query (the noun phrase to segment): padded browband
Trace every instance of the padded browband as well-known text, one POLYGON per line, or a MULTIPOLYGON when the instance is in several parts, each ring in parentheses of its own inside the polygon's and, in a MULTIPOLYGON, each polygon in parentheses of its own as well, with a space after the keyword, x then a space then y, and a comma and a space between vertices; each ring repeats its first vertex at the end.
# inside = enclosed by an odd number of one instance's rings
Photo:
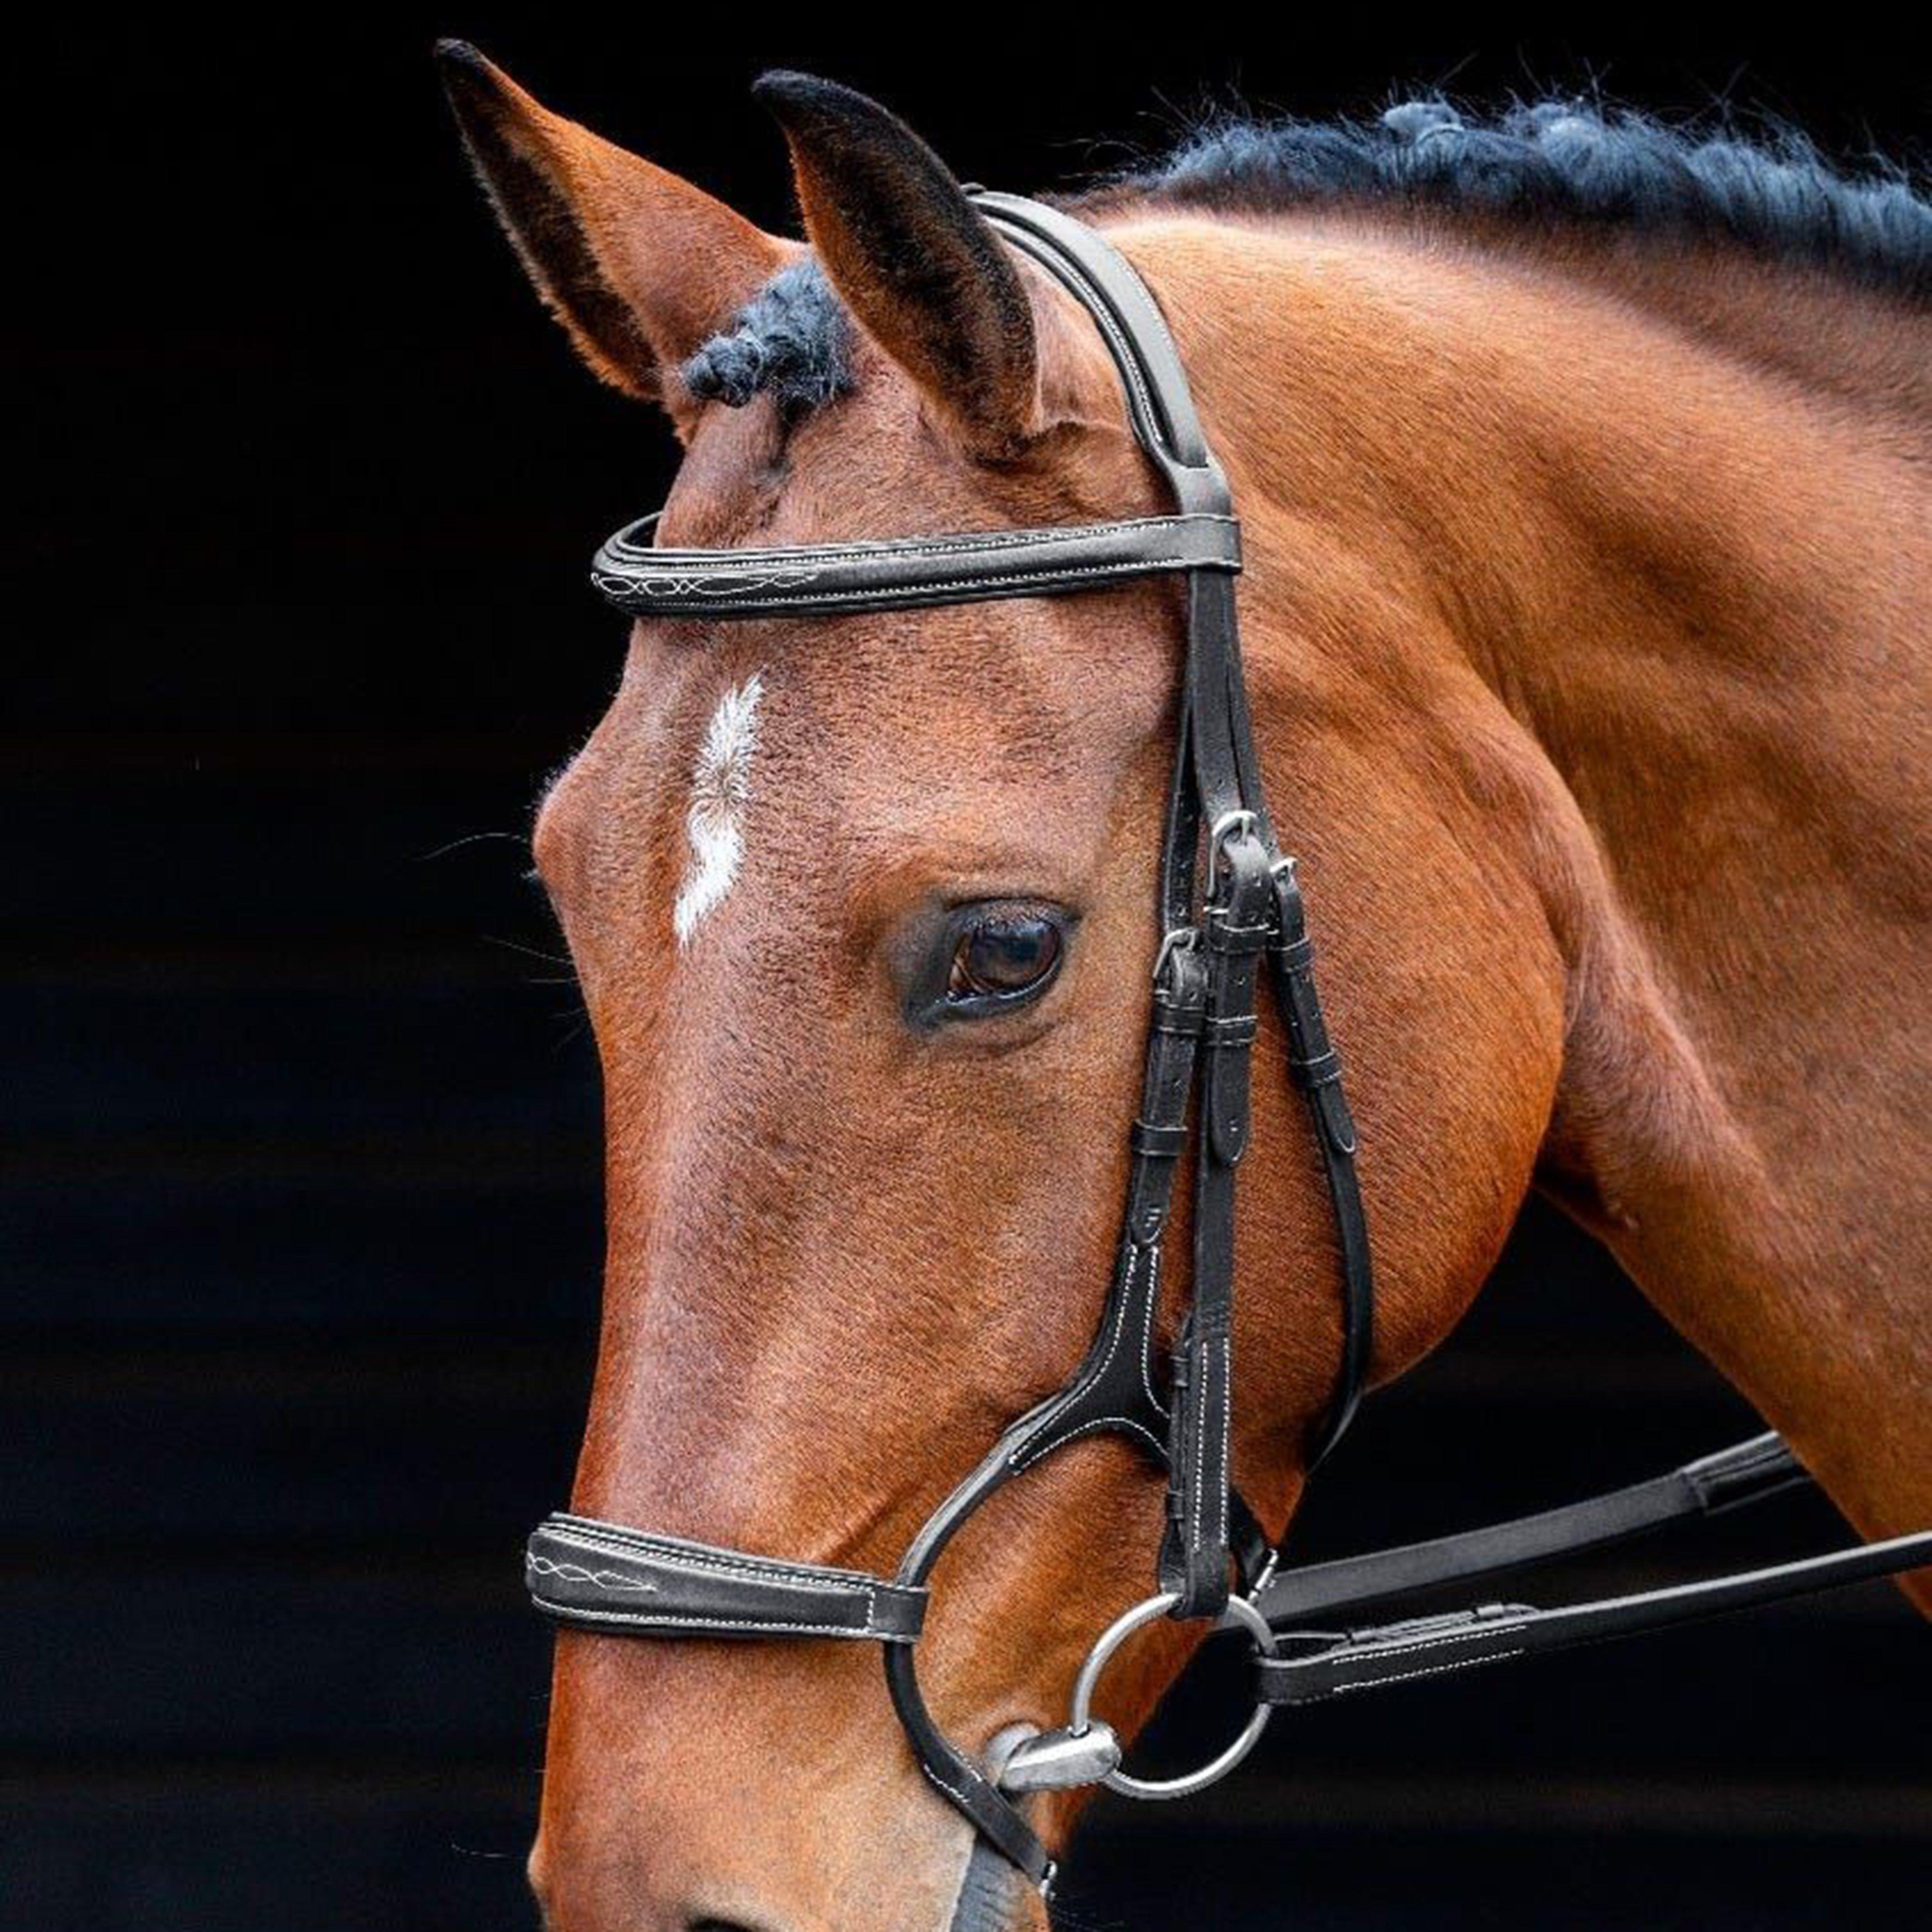
POLYGON ((1094 524, 952 533, 846 544, 721 550, 660 548, 652 541, 658 516, 646 517, 608 540, 596 554, 592 583, 611 604, 638 615, 735 618, 918 608, 1094 590, 1111 580, 1203 570, 1237 572, 1241 566, 1238 522, 1231 515, 1202 513, 1146 516, 1094 524))
POLYGON ((859 1572, 772 1559, 566 1514, 553 1514, 530 1536, 525 1556, 527 1587, 536 1606, 559 1623, 613 1633, 752 1638, 815 1636, 910 1642, 922 1630, 928 1592, 859 1572))

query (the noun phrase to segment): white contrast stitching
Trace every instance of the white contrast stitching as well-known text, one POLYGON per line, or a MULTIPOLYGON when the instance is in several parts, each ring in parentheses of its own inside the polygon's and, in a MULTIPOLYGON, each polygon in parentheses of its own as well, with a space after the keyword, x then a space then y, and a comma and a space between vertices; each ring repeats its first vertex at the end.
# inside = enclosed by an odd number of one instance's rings
POLYGON ((1063 1391, 1039 1423, 1028 1442, 1008 1456, 1009 1467, 1017 1474, 1054 1449, 1100 1426, 1131 1428, 1160 1448, 1151 1432, 1124 1418, 1106 1418, 1101 1423, 1086 1424, 1051 1442, 1044 1439, 1061 1416, 1102 1378, 1114 1358, 1125 1329, 1136 1259, 1142 1250, 1138 1244, 1130 1244, 1126 1267, 1121 1280, 1106 1349, 1090 1376, 1082 1376, 1063 1391))
POLYGON ((1139 1372, 1142 1385, 1155 1413, 1164 1418, 1168 1414, 1166 1406, 1153 1388, 1151 1358, 1156 1328, 1162 1250, 1157 1238, 1144 1249, 1149 1257, 1148 1290, 1144 1299, 1144 1312, 1139 1354, 1139 1372))
POLYGON ((1102 1417, 1068 1431, 1051 1442, 1039 1446, 1024 1462, 1012 1465, 1016 1473, 1020 1473, 1045 1456, 1084 1436, 1104 1432, 1134 1434, 1146 1442, 1157 1454, 1164 1452, 1165 1444, 1145 1426, 1125 1417, 1102 1417))
MULTIPOLYGON (((625 1535, 597 1534, 572 1526, 568 1529, 548 1525, 541 1533, 568 1546, 583 1546, 619 1555, 630 1554, 698 1575, 741 1576, 782 1586, 823 1588, 866 1598, 870 1622, 881 1588, 897 1596, 906 1594, 896 1586, 854 1573, 825 1569, 804 1569, 766 1559, 692 1551, 637 1532, 625 1535)), ((548 1560, 530 1554, 526 1564, 548 1560)))
POLYGON ((856 562, 877 559, 976 554, 1065 542, 1096 540, 1140 530, 1199 524, 1238 524, 1232 514, 1202 512, 1156 514, 1101 523, 842 544, 711 550, 630 544, 622 532, 604 545, 605 554, 654 560, 662 568, 781 568, 796 562, 856 562))
POLYGON ((644 1629, 674 1628, 709 1629, 750 1636, 764 1635, 820 1636, 892 1642, 914 1642, 911 1634, 882 1630, 851 1624, 712 1618, 681 1613, 596 1610, 550 1598, 534 1591, 531 1594, 536 1604, 566 1622, 592 1622, 644 1629))
MULTIPOLYGON (((1206 1508, 1204 1472, 1200 1465, 1207 1450, 1204 1433, 1206 1394, 1204 1386, 1198 1393, 1196 1419, 1190 1444, 1184 1490, 1188 1545, 1191 1552, 1198 1552, 1204 1540, 1206 1508)), ((1201 1363, 1200 1382, 1204 1384, 1210 1372, 1204 1353, 1201 1363)))
POLYGON ((1372 1653, 1376 1660, 1417 1654, 1466 1642, 1472 1630, 1506 1635, 1526 1628, 1521 1619, 1501 1618, 1492 1622, 1459 1624, 1456 1629, 1426 1637, 1420 1637, 1378 1648, 1372 1653))
MULTIPOLYGON (((904 585, 861 586, 846 590, 811 591, 798 597, 772 599, 776 608, 809 608, 844 603, 869 602, 883 605, 899 596, 921 598, 973 586, 1071 582, 1078 578, 1112 577, 1202 567, 1197 561, 1177 555, 1124 560, 1106 565, 1051 568, 1037 571, 949 579, 924 579, 904 585)), ((632 592, 650 602, 652 595, 632 579, 598 577, 596 585, 606 596, 622 602, 622 592, 632 592)), ((762 602, 747 599, 746 607, 752 614, 762 614, 766 607, 762 602)), ((706 608, 728 614, 734 608, 730 599, 706 608)))
POLYGON ((554 1576, 561 1581, 583 1583, 614 1592, 630 1591, 644 1593, 656 1593, 658 1586, 646 1580, 628 1577, 614 1570, 591 1570, 579 1564, 559 1562, 532 1552, 526 1556, 526 1570, 535 1574, 554 1576))
POLYGON ((748 1553, 742 1554, 591 1520, 558 1514, 543 1525, 538 1533, 558 1540, 644 1552, 674 1564, 704 1564, 809 1582, 832 1582, 857 1588, 875 1586, 880 1580, 861 1573, 824 1566, 800 1564, 748 1553))
POLYGON ((1326 1700, 1363 1690, 1439 1675, 1496 1661, 1504 1660, 1526 1654, 1527 1646, 1518 1646, 1503 1652, 1485 1652, 1482 1654, 1438 1662, 1412 1670, 1376 1677, 1358 1682, 1340 1684, 1302 1701, 1307 1703, 1326 1700))
POLYGON ((1220 1344, 1223 1388, 1221 1408, 1222 1436, 1219 1476, 1216 1485, 1219 1496, 1219 1540, 1223 1547, 1228 1544, 1228 1492, 1231 1481, 1230 1431, 1232 1404, 1231 1335, 1223 1334, 1220 1344))

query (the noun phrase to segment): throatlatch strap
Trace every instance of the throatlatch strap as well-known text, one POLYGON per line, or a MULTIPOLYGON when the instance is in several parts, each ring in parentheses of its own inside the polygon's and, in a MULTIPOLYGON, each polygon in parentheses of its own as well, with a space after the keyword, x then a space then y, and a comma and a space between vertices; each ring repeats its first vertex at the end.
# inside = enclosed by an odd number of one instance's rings
POLYGON ((1328 1410, 1309 1443, 1305 1466, 1312 1473, 1345 1433, 1360 1401, 1372 1354, 1374 1322, 1373 1276, 1366 1217, 1355 1165, 1357 1132, 1343 1090, 1340 1058, 1329 1036, 1313 975, 1313 950, 1294 861, 1284 858, 1273 866, 1276 931, 1271 956, 1277 1000, 1287 1034, 1290 1076, 1306 1100, 1323 1166, 1336 1228, 1342 1288, 1342 1358, 1328 1410))

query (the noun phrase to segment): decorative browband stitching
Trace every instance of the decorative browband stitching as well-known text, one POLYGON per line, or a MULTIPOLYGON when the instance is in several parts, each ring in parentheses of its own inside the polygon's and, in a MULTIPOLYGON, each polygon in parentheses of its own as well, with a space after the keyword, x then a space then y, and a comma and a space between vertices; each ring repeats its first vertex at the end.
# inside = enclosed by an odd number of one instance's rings
POLYGON ((886 609, 1069 593, 1100 588, 1112 580, 1199 570, 1237 572, 1241 566, 1238 522, 1231 515, 1197 513, 1136 518, 1096 524, 946 534, 860 544, 725 550, 662 548, 652 540, 658 518, 648 517, 609 539, 598 552, 591 572, 594 587, 612 604, 635 614, 717 618, 886 609))

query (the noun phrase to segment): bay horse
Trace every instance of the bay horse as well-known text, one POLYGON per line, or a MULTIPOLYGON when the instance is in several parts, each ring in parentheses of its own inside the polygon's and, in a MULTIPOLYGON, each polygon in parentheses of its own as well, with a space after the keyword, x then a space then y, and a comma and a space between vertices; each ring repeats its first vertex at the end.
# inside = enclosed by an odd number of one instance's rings
MULTIPOLYGON (((1533 1188, 1559 1203, 1787 1439, 1856 1526, 1876 1537, 1932 1521, 1932 1050, 1924 1023, 1932 888, 1932 209, 1897 184, 1847 184, 1814 162, 1550 106, 1482 126, 1424 104, 1365 128, 1228 126, 1076 201, 1157 293, 1244 515, 1248 675, 1267 776, 1301 859, 1355 1099, 1380 1287, 1373 1376, 1398 1376, 1454 1327, 1533 1188)), ((640 622, 610 711, 542 802, 534 844, 592 1017, 605 1084, 608 1252, 600 1352, 573 1508, 706 1540, 878 1570, 1022 1402, 1057 1388, 1091 1331, 1108 1270, 1155 931, 1148 879, 1174 724, 1178 603, 1157 581, 1060 599, 711 626, 640 622)), ((666 412, 685 448, 662 531, 686 545, 800 544, 1092 520, 1164 508, 1093 327, 1051 280, 1009 252, 918 136, 862 96, 791 76, 761 88, 788 141, 808 242, 770 236, 699 189, 550 112, 466 46, 442 55, 469 152, 526 268, 593 372, 666 412)), ((817 1932, 1039 1924, 1039 1902, 979 1871, 968 1828, 916 1777, 865 1648, 622 1643, 560 1638, 534 1884, 557 1932, 817 1932)), ((974 1741, 1048 1723, 1094 1630, 1140 1593, 1162 1502, 1142 1457, 1100 1436, 1072 1447, 970 1522, 940 1573, 923 1654, 946 1728, 974 1741)), ((1257 1060, 1255 1146, 1238 1232, 1256 1279, 1238 1317, 1240 1480, 1272 1538, 1292 1515, 1341 1343, 1328 1215, 1278 1053, 1257 1060)), ((1139 1639, 1109 1682, 1124 1730, 1144 1719, 1199 1633, 1167 1624, 1139 1639)), ((1078 1797, 1046 1793, 1036 1815, 1064 1838, 1078 1797)))

